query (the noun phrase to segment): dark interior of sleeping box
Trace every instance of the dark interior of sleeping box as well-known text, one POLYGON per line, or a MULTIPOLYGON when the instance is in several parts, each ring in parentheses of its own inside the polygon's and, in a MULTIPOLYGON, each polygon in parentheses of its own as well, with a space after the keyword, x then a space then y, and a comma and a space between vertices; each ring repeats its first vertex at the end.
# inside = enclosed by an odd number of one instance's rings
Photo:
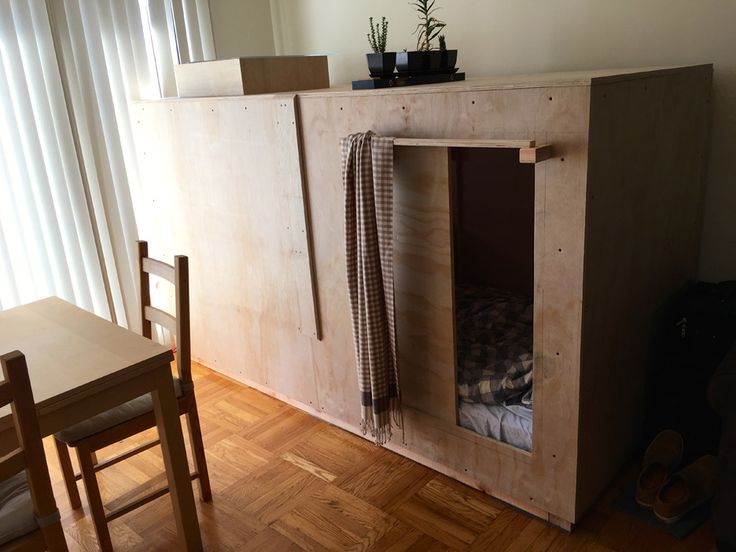
POLYGON ((532 358, 534 266, 534 165, 520 164, 518 149, 455 148, 452 152, 452 220, 455 290, 456 345, 457 357, 458 422, 461 426, 480 434, 529 451, 532 443, 532 358))

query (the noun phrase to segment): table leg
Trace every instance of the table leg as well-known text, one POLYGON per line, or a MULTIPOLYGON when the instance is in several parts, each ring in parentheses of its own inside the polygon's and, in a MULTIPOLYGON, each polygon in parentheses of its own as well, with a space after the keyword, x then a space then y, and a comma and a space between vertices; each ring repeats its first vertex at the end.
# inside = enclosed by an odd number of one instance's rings
POLYGON ((158 429, 179 538, 185 550, 203 550, 200 531, 179 415, 169 363, 156 371, 156 383, 152 395, 158 429))

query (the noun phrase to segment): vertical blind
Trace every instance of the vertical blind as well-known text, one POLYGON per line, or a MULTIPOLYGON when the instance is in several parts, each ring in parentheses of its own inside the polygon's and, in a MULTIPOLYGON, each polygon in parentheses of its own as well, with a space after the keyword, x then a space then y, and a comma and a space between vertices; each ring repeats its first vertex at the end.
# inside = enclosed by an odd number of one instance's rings
POLYGON ((138 237, 133 205, 140 186, 133 139, 128 101, 176 95, 172 69, 179 59, 190 61, 215 58, 207 0, 0 0, 0 310, 54 294, 122 325, 138 327, 135 242, 138 237))

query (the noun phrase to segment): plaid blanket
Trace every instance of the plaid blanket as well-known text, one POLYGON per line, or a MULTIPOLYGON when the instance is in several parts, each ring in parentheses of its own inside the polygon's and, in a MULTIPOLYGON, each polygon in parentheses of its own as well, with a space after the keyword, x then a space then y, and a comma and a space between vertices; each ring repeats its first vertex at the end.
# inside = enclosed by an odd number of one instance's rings
POLYGON ((532 298, 488 287, 457 285, 456 290, 456 300, 458 393, 461 400, 486 404, 521 403, 531 407, 532 399, 532 380, 533 358, 532 354, 533 308, 532 298))
POLYGON ((364 434, 370 431, 378 445, 384 444, 391 438, 392 416, 396 425, 401 425, 395 318, 393 262, 393 140, 369 132, 351 135, 341 140, 342 170, 345 198, 345 225, 347 277, 357 364, 362 417, 361 428, 364 434))

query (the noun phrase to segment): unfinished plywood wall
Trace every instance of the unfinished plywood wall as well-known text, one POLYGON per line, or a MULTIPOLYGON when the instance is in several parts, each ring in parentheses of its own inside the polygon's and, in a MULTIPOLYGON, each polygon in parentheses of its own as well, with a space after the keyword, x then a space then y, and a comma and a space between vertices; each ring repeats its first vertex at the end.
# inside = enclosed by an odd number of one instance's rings
POLYGON ((176 253, 190 256, 192 319, 192 348, 194 358, 234 378, 245 378, 307 402, 316 402, 315 382, 310 360, 310 341, 319 337, 320 325, 311 275, 309 229, 307 225, 294 100, 293 95, 276 98, 240 99, 235 101, 200 99, 172 102, 143 102, 133 107, 142 173, 146 175, 143 202, 137 209, 141 237, 148 239, 152 256, 173 257, 176 253))
POLYGON ((596 499, 593 490, 606 484, 640 443, 645 400, 645 382, 649 365, 657 312, 672 295, 696 277, 699 247, 707 149, 712 68, 703 65, 689 72, 594 86, 591 95, 591 133, 586 230, 585 284, 581 380, 584 390, 581 400, 581 446, 579 462, 583 467, 578 483, 578 509, 584 509, 596 499), (602 400, 611 395, 616 400, 602 400))

